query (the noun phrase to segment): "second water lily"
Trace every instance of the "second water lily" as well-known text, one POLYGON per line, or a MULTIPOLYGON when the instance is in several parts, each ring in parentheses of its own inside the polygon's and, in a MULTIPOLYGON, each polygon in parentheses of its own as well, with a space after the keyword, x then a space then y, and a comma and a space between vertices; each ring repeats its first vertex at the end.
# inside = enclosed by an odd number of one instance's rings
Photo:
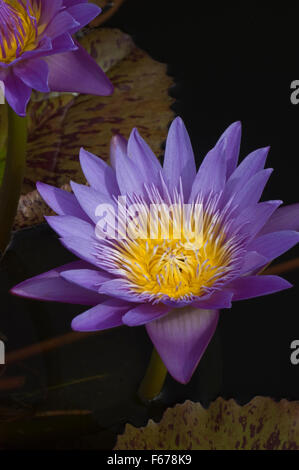
POLYGON ((32 89, 42 92, 56 91, 75 92, 99 95, 108 95, 112 93, 113 89, 109 80, 96 63, 78 43, 73 39, 73 35, 101 12, 99 7, 85 0, 0 0, 0 79, 4 82, 6 100, 16 113, 24 117, 26 113, 26 107, 30 98, 32 89))

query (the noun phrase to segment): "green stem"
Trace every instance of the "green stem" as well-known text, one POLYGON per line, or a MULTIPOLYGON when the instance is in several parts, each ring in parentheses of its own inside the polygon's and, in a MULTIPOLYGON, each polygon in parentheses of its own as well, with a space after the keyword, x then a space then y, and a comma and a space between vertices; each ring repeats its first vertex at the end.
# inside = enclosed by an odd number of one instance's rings
POLYGON ((154 347, 148 368, 144 377, 140 385, 138 392, 139 397, 144 401, 148 401, 152 400, 159 395, 162 389, 167 374, 167 370, 165 366, 155 348, 154 347))
POLYGON ((22 118, 16 114, 9 106, 8 109, 8 137, 6 161, 2 185, 0 191, 0 252, 3 253, 9 242, 21 192, 25 168, 26 156, 27 132, 27 122, 26 118, 22 118))

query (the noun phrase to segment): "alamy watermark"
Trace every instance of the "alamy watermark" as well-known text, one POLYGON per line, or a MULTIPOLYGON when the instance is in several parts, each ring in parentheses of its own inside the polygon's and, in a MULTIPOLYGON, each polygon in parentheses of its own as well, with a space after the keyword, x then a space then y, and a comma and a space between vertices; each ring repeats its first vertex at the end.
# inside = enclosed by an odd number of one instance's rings
POLYGON ((147 204, 141 203, 128 204, 125 196, 119 196, 116 204, 100 204, 96 207, 95 214, 98 220, 95 229, 95 234, 98 239, 116 239, 120 240, 127 239, 156 239, 189 240, 196 236, 197 242, 199 237, 203 236, 203 211, 202 204, 190 204, 176 203, 172 204, 158 203, 147 204))
POLYGON ((5 87, 4 82, 0 80, 0 104, 5 104, 5 87))
POLYGON ((292 352, 290 356, 290 361, 292 365, 299 365, 299 340, 293 340, 290 346, 292 352))
POLYGON ((4 365, 5 363, 5 345, 3 341, 1 339, 0 342, 0 365, 4 365))
POLYGON ((293 80, 291 83, 290 87, 292 91, 290 96, 290 100, 293 105, 298 105, 299 103, 299 80, 293 80))

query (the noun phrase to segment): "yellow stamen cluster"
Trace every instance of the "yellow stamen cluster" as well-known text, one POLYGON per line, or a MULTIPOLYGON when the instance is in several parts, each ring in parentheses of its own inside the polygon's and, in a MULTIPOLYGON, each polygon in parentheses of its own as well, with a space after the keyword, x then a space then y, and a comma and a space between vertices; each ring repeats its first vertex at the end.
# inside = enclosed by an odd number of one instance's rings
POLYGON ((17 0, 2 0, 0 3, 0 31, 1 35, 0 54, 0 62, 10 63, 26 51, 33 50, 36 46, 39 33, 39 24, 41 13, 41 2, 36 0, 26 2, 26 0, 21 2, 17 0))
POLYGON ((155 216, 149 217, 149 211, 144 207, 143 213, 139 213, 138 224, 126 232, 128 236, 120 241, 112 243, 113 247, 111 253, 118 270, 127 280, 132 291, 138 294, 148 296, 150 300, 156 301, 166 297, 176 300, 189 300, 195 297, 205 295, 230 269, 230 264, 233 254, 233 248, 227 243, 226 236, 218 216, 210 216, 202 211, 198 206, 194 204, 186 210, 182 206, 182 211, 175 210, 171 212, 164 205, 156 212, 155 216))

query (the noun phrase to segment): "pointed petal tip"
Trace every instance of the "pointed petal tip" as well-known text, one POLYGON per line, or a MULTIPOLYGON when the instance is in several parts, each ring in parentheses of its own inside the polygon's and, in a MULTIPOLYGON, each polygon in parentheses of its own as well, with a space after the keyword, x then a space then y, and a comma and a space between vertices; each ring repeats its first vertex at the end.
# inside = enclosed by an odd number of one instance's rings
POLYGON ((173 378, 179 382, 184 384, 189 382, 215 331, 219 317, 219 311, 205 310, 194 308, 182 308, 184 309, 174 311, 169 315, 146 324, 146 329, 150 338, 157 350, 168 371, 173 378))
MULTIPOLYGON (((99 158, 96 155, 91 152, 90 152, 82 147, 81 146, 79 153, 79 157, 80 163, 83 162, 87 161, 88 160, 95 159, 99 158)), ((82 163, 81 166, 82 168, 82 163)))
POLYGON ((139 145, 141 142, 142 138, 136 126, 131 130, 128 141, 128 147, 130 144, 133 138, 139 145))
POLYGON ((119 134, 114 134, 111 139, 110 144, 110 148, 112 152, 118 147, 122 149, 123 151, 127 149, 127 140, 123 135, 119 134))
POLYGON ((81 316, 85 314, 82 314, 77 316, 71 321, 71 328, 73 331, 82 332, 90 332, 95 331, 94 329, 86 327, 84 320, 83 322, 81 316))
POLYGON ((110 81, 106 83, 106 87, 101 92, 100 96, 111 96, 114 92, 114 86, 110 81))
POLYGON ((79 326, 77 325, 76 318, 74 318, 71 322, 71 329, 74 331, 81 331, 79 326))
POLYGON ((81 186, 80 184, 75 182, 75 181, 72 180, 71 179, 69 183, 73 191, 74 191, 74 193, 77 188, 79 189, 81 186))
POLYGON ((180 126, 185 128, 185 124, 183 120, 180 116, 178 116, 174 118, 170 126, 170 127, 175 126, 180 126))
POLYGON ((36 183, 36 187, 39 192, 39 189, 44 187, 46 184, 42 182, 38 181, 36 183))
POLYGON ((42 198, 42 199, 46 201, 46 192, 52 189, 53 188, 57 189, 56 188, 46 183, 44 183, 39 181, 37 182, 36 183, 36 188, 38 192, 42 198))
POLYGON ((25 291, 23 286, 31 284, 28 282, 32 280, 29 279, 22 282, 13 287, 9 290, 9 294, 14 296, 19 297, 31 299, 31 298, 39 300, 37 298, 37 297, 25 291))
POLYGON ((226 131, 224 131, 224 134, 228 132, 232 132, 241 133, 242 129, 242 122, 239 120, 230 124, 226 129, 226 131))
POLYGON ((79 157, 80 159, 81 155, 86 153, 87 152, 84 147, 80 147, 79 153, 79 157))
POLYGON ((139 131, 138 131, 137 127, 133 127, 131 131, 131 134, 135 135, 139 135, 139 131))
POLYGON ((19 290, 18 286, 19 285, 15 286, 9 290, 9 294, 16 296, 21 296, 20 292, 20 288, 19 290))

